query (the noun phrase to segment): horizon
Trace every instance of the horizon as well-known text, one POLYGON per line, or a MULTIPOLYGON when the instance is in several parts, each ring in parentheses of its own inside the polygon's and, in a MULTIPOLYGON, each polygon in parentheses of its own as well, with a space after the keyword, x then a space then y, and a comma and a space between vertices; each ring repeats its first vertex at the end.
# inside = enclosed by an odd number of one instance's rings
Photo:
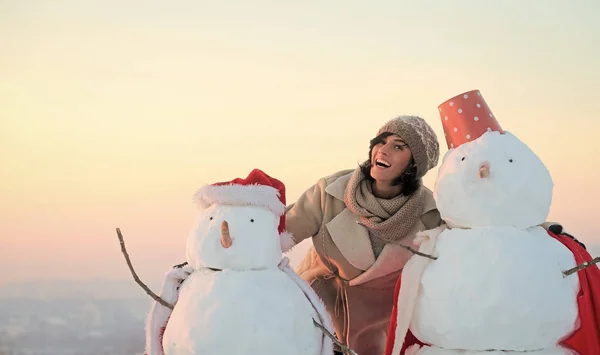
MULTIPOLYGON (((103 295, 98 299, 112 298, 109 294, 104 292, 106 282, 114 284, 111 286, 123 286, 127 285, 127 290, 120 290, 119 294, 115 296, 116 298, 123 297, 131 291, 136 290, 134 298, 143 297, 149 297, 141 287, 136 282, 130 272, 126 272, 113 277, 107 276, 97 276, 93 278, 86 277, 72 278, 74 277, 35 278, 35 277, 3 282, 0 282, 0 301, 4 299, 24 298, 43 299, 54 299, 42 293, 37 293, 33 295, 28 294, 32 285, 41 286, 48 286, 58 283, 79 287, 74 290, 81 293, 85 291, 87 296, 94 296, 103 295), (8 287, 17 286, 22 288, 17 290, 7 288, 8 287), (98 284, 98 289, 89 286, 98 284), (93 294, 86 292, 94 290, 93 294)), ((162 281, 162 275, 140 274, 135 267, 135 262, 133 266, 140 280, 154 292, 159 292, 162 281)), ((304 255, 305 252, 310 246, 309 240, 297 245, 293 250, 283 255, 290 257, 290 264, 293 268, 298 265, 304 255)), ((593 257, 600 256, 600 243, 585 244, 589 254, 593 257)), ((64 289, 59 290, 53 289, 51 291, 60 296, 73 295, 73 289, 66 290, 64 289)), ((600 263, 595 266, 600 268, 600 263)), ((125 265, 124 257, 122 263, 125 265)))
MULTIPOLYGON (((353 169, 367 157, 369 141, 388 119, 401 114, 419 114, 432 126, 440 142, 440 160, 447 150, 437 106, 451 97, 478 88, 502 127, 518 136, 543 160, 554 179, 554 195, 548 220, 561 223, 569 232, 588 245, 600 245, 595 223, 600 186, 594 179, 600 171, 597 95, 600 90, 600 24, 593 15, 600 12, 600 3, 589 0, 572 3, 555 0, 510 1, 490 3, 468 0, 457 3, 411 2, 354 3, 310 1, 299 3, 233 1, 225 3, 186 2, 175 4, 107 1, 100 4, 72 0, 0 2, 0 77, 0 91, 5 100, 0 107, 0 232, 0 267, 8 271, 0 275, 0 284, 35 279, 130 278, 129 271, 121 253, 115 229, 121 228, 134 267, 142 280, 159 280, 170 267, 184 260, 186 238, 196 212, 190 198, 200 186, 244 176, 257 167, 286 184, 288 205, 320 178, 343 169, 353 169)), ((439 164, 424 177, 424 185, 432 189, 439 164)), ((293 255, 295 264, 301 256, 302 249, 293 255)))

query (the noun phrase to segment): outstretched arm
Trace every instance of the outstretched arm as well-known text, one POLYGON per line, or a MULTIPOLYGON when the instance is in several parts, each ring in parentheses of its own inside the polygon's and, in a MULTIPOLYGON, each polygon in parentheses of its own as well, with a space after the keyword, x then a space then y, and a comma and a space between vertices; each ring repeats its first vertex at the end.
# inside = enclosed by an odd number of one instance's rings
POLYGON ((308 238, 312 237, 317 234, 320 228, 323 216, 323 205, 325 190, 325 180, 321 179, 302 194, 295 203, 287 206, 286 211, 286 229, 292 236, 293 241, 296 245, 308 238))

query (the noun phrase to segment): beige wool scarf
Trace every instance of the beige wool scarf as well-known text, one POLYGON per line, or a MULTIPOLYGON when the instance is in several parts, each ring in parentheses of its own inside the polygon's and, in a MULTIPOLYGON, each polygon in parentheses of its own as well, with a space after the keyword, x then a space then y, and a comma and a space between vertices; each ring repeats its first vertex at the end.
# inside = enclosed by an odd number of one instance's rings
POLYGON ((369 230, 371 235, 385 243, 397 243, 410 232, 422 213, 425 196, 425 191, 422 185, 410 196, 400 195, 390 199, 376 198, 373 193, 371 182, 367 180, 359 167, 355 170, 348 183, 344 197, 344 201, 348 209, 360 217, 360 222, 366 226, 369 230))

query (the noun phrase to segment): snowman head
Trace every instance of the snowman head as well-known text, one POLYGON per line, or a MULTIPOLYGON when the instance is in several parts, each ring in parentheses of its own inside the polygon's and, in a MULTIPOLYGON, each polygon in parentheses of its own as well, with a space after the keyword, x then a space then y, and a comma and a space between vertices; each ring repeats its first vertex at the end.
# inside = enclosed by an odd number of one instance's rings
POLYGON ((282 256, 282 252, 289 250, 293 245, 290 234, 285 231, 285 187, 281 182, 270 177, 260 170, 254 169, 246 179, 236 179, 229 182, 204 186, 195 193, 195 200, 200 211, 195 225, 187 240, 186 253, 187 262, 195 269, 206 267, 221 269, 230 269, 245 270, 277 266, 282 256))
POLYGON ((478 91, 471 91, 455 97, 440 105, 440 111, 449 149, 443 158, 434 187, 434 197, 441 216, 450 226, 466 228, 479 227, 513 226, 519 228, 526 228, 540 224, 546 221, 551 206, 553 183, 550 173, 539 157, 525 144, 509 132, 503 131, 478 91))

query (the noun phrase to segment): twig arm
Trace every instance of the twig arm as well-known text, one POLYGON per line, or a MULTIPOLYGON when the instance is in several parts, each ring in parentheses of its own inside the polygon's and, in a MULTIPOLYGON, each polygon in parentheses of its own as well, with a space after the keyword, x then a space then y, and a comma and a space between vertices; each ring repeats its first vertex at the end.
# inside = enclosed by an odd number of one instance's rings
POLYGON ((358 355, 357 353, 345 345, 343 344, 332 334, 324 327, 320 324, 313 318, 313 322, 315 326, 322 330, 335 344, 339 346, 344 354, 354 355, 358 355))
MULTIPOLYGON (((417 255, 434 260, 437 260, 437 257, 424 253, 420 252, 409 246, 401 243, 398 243, 394 242, 393 245, 396 245, 401 247, 416 255, 417 255)), ((362 223, 358 222, 356 223, 366 228, 368 228, 367 226, 362 223)), ((369 232, 373 233, 373 230, 369 232)), ((386 239, 381 239, 384 240, 386 239)))
POLYGON ((567 270, 563 272, 564 277, 568 276, 586 268, 596 264, 600 262, 600 257, 596 257, 596 258, 578 265, 575 267, 567 270))
POLYGON ((119 228, 116 228, 116 230, 120 244, 121 250, 124 256, 129 269, 136 283, 149 295, 157 302, 166 307, 172 310, 175 309, 173 305, 167 302, 157 295, 146 285, 140 280, 132 265, 130 258, 125 246, 124 239, 121 232, 119 228))
POLYGON ((414 249, 409 246, 403 245, 405 244, 393 243, 407 250, 416 255, 417 255, 434 260, 437 260, 437 257, 427 254, 420 252, 414 249))

